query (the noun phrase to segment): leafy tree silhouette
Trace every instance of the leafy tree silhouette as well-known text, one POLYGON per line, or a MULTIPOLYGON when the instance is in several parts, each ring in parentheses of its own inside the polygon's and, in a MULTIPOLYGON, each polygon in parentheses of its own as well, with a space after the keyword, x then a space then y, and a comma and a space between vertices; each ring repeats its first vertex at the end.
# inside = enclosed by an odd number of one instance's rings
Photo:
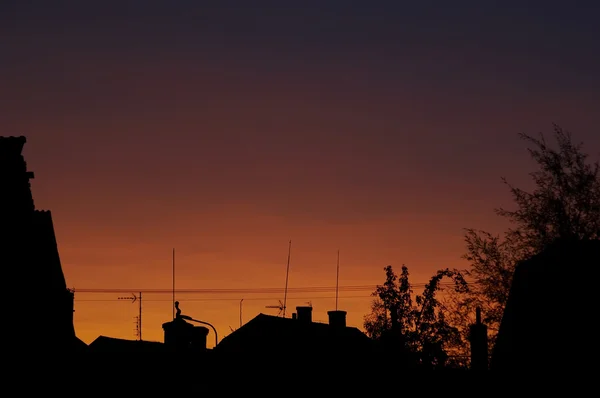
POLYGON ((447 365, 448 357, 447 348, 458 344, 461 337, 459 330, 449 324, 446 319, 444 313, 439 307, 440 303, 436 297, 436 293, 441 289, 440 282, 446 276, 454 281, 454 289, 461 293, 467 293, 468 286, 461 273, 457 270, 444 269, 439 271, 430 279, 421 295, 416 295, 413 302, 413 291, 410 284, 408 268, 403 264, 399 278, 394 272, 392 266, 388 265, 384 268, 386 279, 383 285, 379 285, 372 294, 377 298, 373 301, 371 313, 367 314, 364 319, 364 327, 367 335, 386 344, 399 346, 405 358, 414 362, 410 365, 418 365, 428 368, 439 368, 447 365))
POLYGON ((534 255, 558 240, 589 239, 600 239, 600 178, 598 161, 592 163, 588 161, 588 154, 584 153, 582 143, 574 144, 570 133, 554 123, 553 135, 557 145, 556 149, 549 146, 542 133, 538 139, 522 133, 520 137, 530 145, 528 152, 537 165, 537 170, 530 173, 535 189, 530 193, 510 184, 504 177, 501 181, 508 186, 516 207, 513 211, 501 208, 495 209, 496 214, 509 220, 512 226, 503 235, 494 235, 485 231, 473 229, 465 229, 466 253, 463 257, 470 262, 470 269, 464 271, 466 277, 472 282, 468 293, 452 294, 444 304, 449 310, 447 314, 450 323, 466 334, 476 306, 483 307, 483 320, 488 326, 490 333, 490 344, 493 345, 508 296, 516 264, 534 255))

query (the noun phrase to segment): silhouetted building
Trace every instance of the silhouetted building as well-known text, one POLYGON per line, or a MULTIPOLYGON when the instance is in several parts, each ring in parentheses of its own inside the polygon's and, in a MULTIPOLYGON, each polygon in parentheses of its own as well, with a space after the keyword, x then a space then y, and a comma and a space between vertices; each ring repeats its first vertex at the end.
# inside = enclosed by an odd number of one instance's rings
POLYGON ((294 315, 289 318, 260 314, 221 340, 215 350, 220 353, 247 354, 254 358, 275 358, 285 356, 292 356, 296 358, 317 358, 322 357, 333 359, 330 354, 343 353, 360 355, 371 352, 373 341, 357 328, 346 326, 346 311, 329 311, 329 324, 312 322, 312 307, 306 306, 298 306, 294 315))
POLYGON ((89 346, 89 352, 126 353, 159 353, 168 351, 164 344, 160 342, 143 341, 122 339, 103 336, 98 336, 89 346))
POLYGON ((63 350, 83 348, 87 346, 76 337, 73 324, 74 300, 73 292, 67 289, 58 251, 52 218, 50 211, 40 211, 35 208, 30 186, 30 179, 34 178, 34 173, 28 170, 22 151, 27 138, 22 137, 0 137, 0 210, 2 217, 2 241, 3 271, 9 283, 23 283, 28 289, 19 293, 21 303, 25 302, 24 309, 10 316, 19 327, 8 330, 12 340, 30 348, 63 350))
POLYGON ((129 340, 104 336, 100 336, 89 345, 89 351, 94 352, 143 353, 156 353, 165 352, 187 354, 202 354, 212 351, 207 349, 207 337, 209 330, 201 326, 196 326, 185 321, 180 309, 179 308, 179 302, 175 302, 177 314, 174 320, 162 324, 164 332, 164 342, 156 342, 137 340, 129 340))
POLYGON ((492 354, 490 369, 495 370, 532 371, 549 370, 565 370, 586 365, 590 360, 594 362, 597 342, 597 333, 589 329, 594 327, 588 322, 598 311, 599 298, 596 286, 600 269, 600 240, 592 241, 562 241, 556 243, 543 252, 520 264, 516 267, 509 296, 492 354))

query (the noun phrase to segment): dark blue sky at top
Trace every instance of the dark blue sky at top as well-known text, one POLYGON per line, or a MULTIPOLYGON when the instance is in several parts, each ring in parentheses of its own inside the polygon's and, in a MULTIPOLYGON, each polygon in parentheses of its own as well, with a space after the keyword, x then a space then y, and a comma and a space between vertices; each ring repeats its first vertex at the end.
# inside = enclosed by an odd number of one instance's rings
POLYGON ((64 52, 110 59, 134 57, 153 61, 174 56, 191 63, 218 59, 250 74, 258 70, 276 76, 298 68, 336 68, 341 65, 376 69, 378 84, 388 85, 401 78, 420 80, 424 86, 460 89, 466 78, 476 83, 495 81, 505 85, 526 85, 534 90, 575 90, 586 96, 600 90, 600 3, 592 0, 560 1, 345 1, 338 0, 280 1, 215 1, 171 0, 73 1, 5 0, 0 3, 0 32, 3 38, 1 68, 25 70, 32 76, 42 73, 51 74, 54 69, 66 69, 59 59, 64 52))
POLYGON ((326 67, 328 60, 336 64, 376 65, 379 77, 388 82, 403 76, 427 81, 426 85, 442 84, 456 90, 465 76, 474 81, 495 79, 504 84, 521 84, 525 82, 534 89, 541 89, 550 84, 558 89, 600 91, 600 3, 593 1, 374 1, 195 1, 191 0, 107 1, 28 1, 4 0, 0 6, 0 31, 3 35, 1 68, 23 68, 40 63, 40 58, 55 58, 65 51, 82 54, 95 54, 106 58, 131 57, 158 59, 174 54, 191 62, 219 58, 243 64, 240 69, 258 69, 275 74, 300 65, 326 67))
POLYGON ((595 100, 600 89, 600 3, 592 0, 566 1, 353 1, 332 0, 286 1, 123 0, 119 1, 77 1, 3 0, 0 4, 0 32, 2 36, 0 66, 6 76, 18 74, 47 79, 70 70, 64 54, 99 60, 135 58, 139 62, 155 62, 172 56, 193 66, 210 62, 249 76, 258 73, 290 81, 290 71, 310 70, 363 69, 360 77, 372 86, 380 86, 382 95, 399 80, 409 81, 414 90, 461 90, 469 82, 486 88, 493 82, 500 86, 526 87, 534 91, 573 94, 595 100))
POLYGON ((600 4, 594 1, 333 1, 196 1, 190 0, 150 1, 25 1, 5 0, 0 7, 2 32, 13 44, 45 35, 47 39, 60 37, 63 43, 80 46, 120 48, 124 50, 164 47, 176 50, 243 50, 263 52, 272 58, 295 54, 326 53, 351 55, 352 51, 367 50, 372 54, 391 59, 431 48, 447 48, 460 54, 470 52, 526 55, 543 61, 570 65, 584 73, 590 73, 599 67, 600 53, 600 4))
MULTIPOLYGON (((0 4, 0 29, 3 33, 1 68, 28 74, 33 79, 66 73, 65 62, 60 61, 61 54, 68 53, 99 59, 135 58, 140 62, 175 57, 191 65, 209 61, 237 69, 235 73, 251 76, 261 74, 288 82, 297 70, 337 70, 344 64, 349 70, 362 68, 361 80, 372 87, 380 87, 380 95, 383 99, 388 91, 399 91, 394 82, 404 81, 408 91, 462 91, 467 84, 480 85, 480 91, 495 89, 489 85, 526 87, 543 95, 564 91, 594 100, 600 90, 600 3, 593 1, 394 1, 195 1, 191 0, 109 1, 10 1, 0 4)), ((354 74, 347 79, 359 81, 354 74)))

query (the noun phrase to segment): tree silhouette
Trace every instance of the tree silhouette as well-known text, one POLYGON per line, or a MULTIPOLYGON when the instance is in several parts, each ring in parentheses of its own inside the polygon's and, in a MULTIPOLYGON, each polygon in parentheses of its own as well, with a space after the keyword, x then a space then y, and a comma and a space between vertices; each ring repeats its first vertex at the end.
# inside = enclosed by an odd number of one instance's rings
POLYGON ((519 136, 536 147, 528 149, 531 157, 539 165, 540 169, 530 174, 537 189, 530 193, 513 186, 503 178, 503 182, 508 186, 517 206, 517 210, 496 209, 496 213, 510 220, 516 226, 508 231, 509 237, 530 255, 540 251, 558 239, 596 239, 600 237, 600 193, 599 162, 591 163, 586 162, 588 155, 582 152, 582 144, 574 144, 571 139, 571 134, 554 124, 554 133, 558 146, 557 150, 550 148, 545 141, 543 133, 538 140, 523 133, 519 136))
POLYGON ((515 267, 519 262, 539 252, 557 240, 588 239, 600 239, 600 179, 598 162, 589 163, 587 154, 582 151, 582 144, 573 144, 570 133, 555 124, 553 134, 557 144, 557 149, 551 148, 546 142, 542 133, 538 139, 525 134, 519 136, 534 147, 527 148, 531 157, 537 163, 538 169, 530 174, 535 187, 531 193, 511 185, 505 178, 501 179, 508 187, 516 206, 514 210, 499 208, 495 209, 496 214, 509 220, 512 226, 503 235, 493 235, 482 230, 466 229, 464 238, 468 248, 464 257, 470 264, 470 269, 465 272, 465 276, 474 281, 467 295, 453 296, 444 304, 453 310, 450 315, 452 324, 465 332, 475 305, 483 308, 484 320, 491 332, 490 341, 492 345, 502 316, 510 288, 515 267))
POLYGON ((411 356, 421 365, 434 368, 444 366, 448 359, 448 347, 462 344, 460 332, 447 322, 443 311, 440 310, 436 293, 441 289, 440 282, 444 276, 454 280, 454 290, 461 293, 467 293, 468 286, 461 273, 456 270, 445 269, 439 271, 430 279, 421 295, 416 295, 413 302, 413 293, 409 280, 408 268, 404 264, 399 278, 394 272, 392 266, 388 265, 384 268, 386 279, 383 285, 378 285, 372 295, 376 297, 372 304, 372 311, 364 317, 364 325, 367 335, 377 340, 382 340, 388 332, 393 331, 405 354, 411 356))

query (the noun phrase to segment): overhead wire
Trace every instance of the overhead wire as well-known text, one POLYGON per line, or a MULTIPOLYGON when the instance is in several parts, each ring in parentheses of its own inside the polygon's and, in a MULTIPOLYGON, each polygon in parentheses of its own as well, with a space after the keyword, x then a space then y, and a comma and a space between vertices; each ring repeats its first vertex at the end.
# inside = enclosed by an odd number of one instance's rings
MULTIPOLYGON (((262 294, 284 294, 284 288, 249 288, 247 289, 176 289, 176 293, 180 294, 195 295, 228 295, 229 297, 182 298, 182 300, 189 301, 240 301, 240 296, 244 295, 244 300, 252 300, 259 301, 272 300, 274 297, 247 297, 247 295, 262 294)), ((120 288, 116 289, 104 288, 87 288, 83 289, 73 289, 75 293, 75 301, 80 302, 110 302, 117 299, 104 299, 80 298, 79 293, 100 294, 125 294, 133 292, 139 292, 147 294, 172 294, 173 289, 126 289, 120 288)), ((336 287, 321 286, 319 287, 306 287, 288 288, 288 294, 329 293, 335 293, 336 287)), ((339 291, 346 292, 374 292, 378 285, 348 285, 338 287, 339 291)), ((322 296, 290 297, 295 300, 302 299, 330 299, 336 296, 322 296)), ((373 298, 372 294, 364 295, 343 296, 344 299, 373 298)), ((163 302, 171 301, 171 299, 154 299, 144 298, 145 302, 163 302)), ((416 283, 411 285, 411 288, 425 287, 426 283, 416 283)), ((440 287, 452 286, 453 282, 441 282, 440 287)))
MULTIPOLYGON (((181 299, 181 301, 232 301, 239 302, 241 298, 189 298, 185 299, 181 299)), ((291 297, 291 299, 296 300, 305 300, 328 299, 334 299, 336 296, 319 296, 315 297, 311 296, 305 297, 291 297)), ((85 302, 109 302, 118 301, 115 299, 76 299, 76 301, 85 302)), ((244 301, 261 301, 272 300, 272 297, 253 297, 249 298, 244 298, 244 301)), ((368 295, 362 295, 360 296, 343 296, 342 299, 372 298, 374 296, 368 295)), ((144 298, 144 302, 170 302, 170 299, 148 299, 144 298)))
MULTIPOLYGON (((262 293, 267 294, 280 294, 285 292, 284 288, 237 288, 233 289, 176 289, 175 292, 181 294, 258 294, 262 293)), ((112 288, 73 288, 74 293, 123 293, 140 292, 150 294, 170 294, 174 291, 170 289, 112 288)), ((318 287, 309 287, 287 288, 288 293, 306 293, 329 292, 335 292, 337 287, 323 286, 318 287)), ((380 285, 348 285, 348 286, 338 286, 339 291, 351 292, 366 291, 373 291, 380 285)), ((425 287, 427 283, 416 283, 411 285, 412 288, 425 287)), ((441 282, 439 286, 452 286, 453 282, 441 282)))

